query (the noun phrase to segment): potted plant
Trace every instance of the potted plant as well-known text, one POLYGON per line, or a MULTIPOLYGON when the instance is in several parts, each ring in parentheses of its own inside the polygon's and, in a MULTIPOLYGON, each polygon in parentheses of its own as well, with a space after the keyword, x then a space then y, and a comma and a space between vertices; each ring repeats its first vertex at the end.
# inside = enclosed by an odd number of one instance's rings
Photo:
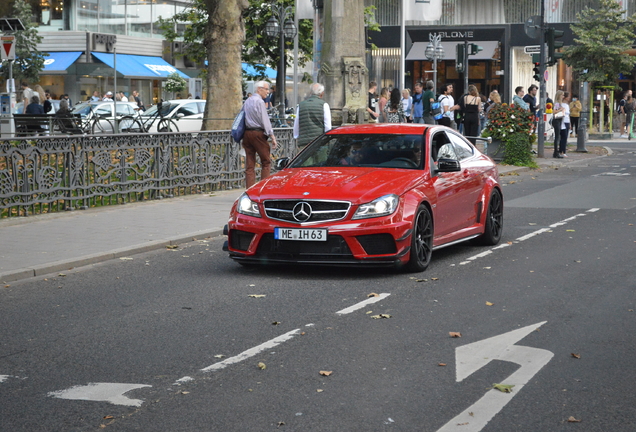
POLYGON ((482 137, 492 137, 492 143, 488 144, 487 155, 498 161, 502 161, 507 164, 525 166, 533 163, 531 155, 530 140, 530 134, 532 129, 534 114, 518 106, 503 103, 497 104, 490 109, 488 116, 488 123, 482 133, 482 137))
POLYGON ((187 83, 185 79, 181 77, 178 73, 174 72, 174 73, 169 74, 167 79, 164 85, 164 89, 169 92, 175 93, 179 93, 184 91, 187 87, 187 83))

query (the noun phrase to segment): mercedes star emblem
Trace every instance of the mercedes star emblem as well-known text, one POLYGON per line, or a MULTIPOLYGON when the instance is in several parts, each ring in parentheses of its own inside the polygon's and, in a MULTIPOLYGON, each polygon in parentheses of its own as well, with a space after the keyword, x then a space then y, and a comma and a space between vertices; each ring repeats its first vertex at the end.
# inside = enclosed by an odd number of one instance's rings
POLYGON ((305 202, 300 202, 294 206, 293 211, 293 215, 295 220, 299 222, 305 222, 309 220, 311 216, 312 209, 309 203, 305 202))

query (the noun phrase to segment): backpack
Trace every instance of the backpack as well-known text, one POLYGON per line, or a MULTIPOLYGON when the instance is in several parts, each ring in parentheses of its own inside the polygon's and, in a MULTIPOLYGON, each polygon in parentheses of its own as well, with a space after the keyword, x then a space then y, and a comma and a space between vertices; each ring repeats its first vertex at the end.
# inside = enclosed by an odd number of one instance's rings
POLYGON ((621 114, 621 107, 625 107, 626 105, 626 101, 625 99, 621 99, 618 104, 616 112, 619 114, 621 114))
POLYGON ((242 139, 244 135, 246 129, 245 118, 245 112, 243 107, 237 115, 232 125, 231 131, 231 135, 235 142, 239 143, 242 139))
POLYGON ((439 102, 434 102, 432 103, 431 104, 431 115, 437 120, 441 119, 443 116, 442 112, 441 103, 439 102))

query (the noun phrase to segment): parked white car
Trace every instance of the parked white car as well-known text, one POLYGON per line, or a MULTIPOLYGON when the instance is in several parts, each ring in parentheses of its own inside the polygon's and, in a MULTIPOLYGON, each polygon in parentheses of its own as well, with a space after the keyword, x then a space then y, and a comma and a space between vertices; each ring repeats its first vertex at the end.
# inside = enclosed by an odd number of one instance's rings
POLYGON ((75 105, 72 109, 72 114, 79 114, 82 119, 82 123, 87 132, 100 133, 114 133, 114 129, 115 107, 116 105, 116 113, 118 121, 125 116, 136 115, 137 104, 133 102, 118 102, 116 103, 107 101, 105 102, 101 101, 99 102, 85 102, 75 105))
POLYGON ((159 119, 162 117, 171 119, 177 127, 179 132, 192 132, 201 130, 203 121, 206 101, 198 99, 179 99, 164 101, 160 104, 154 105, 141 114, 141 116, 148 132, 158 132, 159 119), (149 119, 156 116, 160 106, 160 116, 150 125, 149 119))

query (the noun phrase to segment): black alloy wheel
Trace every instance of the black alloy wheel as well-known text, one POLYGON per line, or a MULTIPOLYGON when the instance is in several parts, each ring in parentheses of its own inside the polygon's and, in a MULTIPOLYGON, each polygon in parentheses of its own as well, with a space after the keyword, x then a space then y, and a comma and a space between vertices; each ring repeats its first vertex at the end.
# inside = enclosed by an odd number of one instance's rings
POLYGON ((501 239, 503 231, 503 199, 501 193, 496 189, 492 192, 488 206, 488 211, 486 216, 485 229, 484 233, 479 237, 476 240, 478 244, 483 245, 490 246, 498 244, 501 239))
POLYGON ((411 238, 411 244, 410 257, 407 266, 407 271, 418 272, 424 271, 430 263, 432 254, 433 236, 433 222, 429 209, 424 205, 420 205, 414 218, 413 231, 411 238))

